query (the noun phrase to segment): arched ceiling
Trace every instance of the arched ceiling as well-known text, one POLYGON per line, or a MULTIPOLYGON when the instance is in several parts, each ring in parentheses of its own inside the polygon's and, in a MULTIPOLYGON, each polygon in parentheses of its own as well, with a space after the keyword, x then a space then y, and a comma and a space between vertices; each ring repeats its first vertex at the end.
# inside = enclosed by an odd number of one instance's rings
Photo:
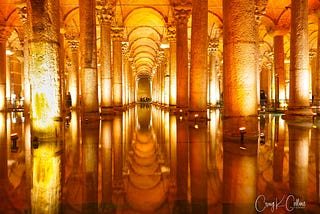
MULTIPOLYGON (((160 0, 156 1, 152 0, 109 0, 110 4, 114 5, 114 18, 112 24, 125 28, 123 41, 128 44, 129 57, 133 64, 137 76, 151 76, 159 61, 159 57, 164 57, 160 45, 164 42, 168 43, 167 36, 167 28, 174 20, 174 6, 178 8, 190 6, 191 0, 160 0)), ((259 35, 260 45, 260 50, 262 55, 273 51, 273 36, 277 34, 282 34, 285 38, 285 51, 289 54, 290 45, 289 41, 290 35, 290 8, 291 0, 256 0, 260 17, 259 35)), ((9 34, 9 39, 8 44, 9 48, 16 50, 22 48, 24 34, 23 21, 20 10, 25 4, 25 0, 0 0, 0 35, 9 34)), ((63 32, 71 39, 77 39, 79 32, 79 16, 78 1, 74 0, 63 0, 60 7, 63 22, 61 27, 63 32)), ((222 53, 222 32, 223 28, 222 9, 222 0, 209 0, 208 7, 208 33, 210 40, 219 42, 218 48, 222 53)), ((317 45, 319 6, 319 0, 309 0, 309 15, 310 49, 317 50, 317 45)), ((97 43, 99 49, 100 41, 99 21, 97 19, 97 43)), ((189 44, 190 46, 191 22, 191 18, 189 18, 188 29, 189 44)), ((98 5, 103 1, 109 2, 106 0, 97 0, 98 5)), ((66 51, 69 45, 66 42, 66 51)))

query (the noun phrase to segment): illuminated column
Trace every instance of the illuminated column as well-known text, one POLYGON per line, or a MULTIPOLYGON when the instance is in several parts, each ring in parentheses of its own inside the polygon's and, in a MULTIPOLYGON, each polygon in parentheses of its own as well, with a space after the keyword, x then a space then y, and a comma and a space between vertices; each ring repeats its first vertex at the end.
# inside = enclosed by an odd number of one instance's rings
POLYGON ((291 114, 292 116, 299 115, 308 116, 312 116, 312 112, 310 108, 309 101, 310 74, 309 69, 309 54, 308 31, 308 1, 295 0, 291 2, 291 26, 290 49, 290 89, 288 111, 287 109, 286 115, 288 118, 291 114))
POLYGON ((207 81, 208 73, 207 69, 208 47, 208 13, 204 11, 208 11, 208 0, 193 0, 192 8, 192 22, 191 45, 191 55, 190 82, 190 111, 198 112, 200 118, 206 118, 207 100, 207 81), (198 12, 202 10, 204 12, 198 12))
POLYGON ((230 0, 232 1, 223 0, 224 16, 224 78, 224 100, 225 116, 250 116, 257 115, 257 79, 257 47, 257 27, 255 19, 255 6, 253 0, 230 0))
POLYGON ((27 2, 28 12, 28 29, 32 29, 29 40, 28 49, 30 56, 28 62, 31 92, 31 108, 32 110, 30 115, 32 122, 32 137, 35 141, 42 142, 56 142, 60 136, 60 129, 62 114, 61 86, 59 66, 60 59, 59 52, 59 30, 60 32, 59 19, 60 15, 58 2, 51 0, 42 3, 33 4, 29 1, 27 2), (50 19, 50 17, 54 17, 54 19, 50 19))
POLYGON ((208 53, 209 51, 209 88, 208 86, 209 92, 208 91, 209 99, 209 104, 210 106, 214 106, 218 103, 219 97, 219 85, 217 73, 217 66, 216 66, 218 62, 217 49, 218 51, 218 41, 210 41, 209 44, 208 53))
POLYGON ((176 79, 177 77, 177 108, 189 108, 189 95, 188 66, 188 36, 187 25, 190 12, 190 9, 182 8, 175 8, 174 11, 175 15, 176 27, 176 46, 177 54, 176 52, 177 71, 176 69, 177 74, 176 79))
POLYGON ((285 77, 284 58, 285 60, 284 51, 284 40, 283 35, 276 35, 274 38, 274 66, 275 72, 274 70, 275 84, 275 107, 278 108, 280 107, 280 100, 285 100, 285 77))
POLYGON ((122 108, 123 103, 122 102, 122 47, 123 29, 119 27, 112 27, 112 31, 113 51, 113 77, 112 81, 113 93, 113 103, 114 107, 118 108, 122 108))
POLYGON ((87 115, 91 113, 94 115, 99 112, 98 93, 98 83, 97 60, 96 33, 96 15, 95 0, 79 0, 80 26, 80 41, 81 63, 81 95, 82 99, 81 101, 83 112, 87 115))
POLYGON ((310 49, 309 52, 310 69, 311 73, 311 93, 313 97, 312 98, 312 105, 317 105, 314 101, 315 96, 314 94, 316 93, 317 81, 316 79, 318 74, 316 73, 319 73, 317 69, 317 60, 318 62, 317 51, 314 49, 310 49))
POLYGON ((320 65, 320 14, 318 12, 318 29, 317 46, 317 53, 316 62, 317 60, 315 76, 311 78, 314 80, 314 84, 313 89, 314 87, 313 94, 316 97, 314 97, 318 102, 320 99, 320 65))
POLYGON ((112 108, 112 91, 111 58, 111 22, 113 18, 114 13, 114 9, 112 5, 103 5, 99 8, 98 13, 98 19, 99 17, 101 28, 100 26, 101 34, 100 32, 101 42, 100 52, 101 76, 101 102, 102 112, 106 108, 112 108))
MULTIPOLYGON (((24 63, 23 68, 24 70, 22 74, 23 78, 23 87, 24 105, 24 111, 27 113, 31 112, 30 111, 30 98, 31 94, 30 87, 29 68, 28 69, 29 63, 28 61, 30 57, 29 56, 28 40, 29 40, 30 31, 26 30, 24 35, 24 39, 23 43, 24 45, 23 49, 24 63)), ((19 15, 24 27, 24 29, 28 29, 28 23, 26 22, 30 21, 27 19, 27 9, 26 5, 23 4, 21 8, 19 8, 19 15)))
POLYGON ((175 107, 176 106, 177 94, 177 81, 176 76, 177 62, 176 53, 177 55, 176 44, 176 29, 174 26, 170 25, 168 28, 168 39, 170 43, 169 64, 170 86, 169 99, 169 104, 171 107, 175 107))
POLYGON ((122 79, 123 83, 122 91, 123 99, 123 105, 128 105, 129 103, 129 93, 128 95, 129 89, 129 81, 128 77, 130 70, 129 71, 130 66, 129 59, 128 61, 130 54, 129 50, 129 46, 128 42, 122 42, 122 59, 123 63, 121 64, 125 65, 123 67, 123 75, 122 79))
POLYGON ((177 185, 176 187, 177 171, 177 125, 176 116, 172 114, 170 114, 170 120, 169 125, 170 123, 170 130, 169 128, 170 134, 170 144, 169 142, 170 150, 170 182, 169 187, 171 191, 170 192, 174 194, 176 191, 177 185))
POLYGON ((223 14, 224 26, 223 35, 224 43, 223 80, 224 117, 223 130, 224 142, 232 141, 235 136, 240 136, 239 127, 245 127, 248 135, 252 135, 249 142, 256 144, 258 140, 258 120, 257 116, 258 108, 257 94, 258 54, 258 35, 257 24, 255 18, 255 5, 253 0, 223 0, 223 14))
POLYGON ((6 109, 6 73, 7 69, 6 56, 6 43, 7 37, 8 32, 6 31, 5 27, 1 27, 0 30, 0 62, 1 60, 0 67, 0 107, 0 111, 5 111, 6 109))
POLYGON ((72 32, 71 34, 66 33, 66 37, 68 41, 71 51, 72 56, 71 57, 71 69, 69 72, 68 79, 68 83, 69 87, 67 92, 70 92, 72 99, 72 108, 76 108, 80 105, 79 100, 80 93, 79 66, 79 53, 78 48, 79 46, 78 35, 76 35, 72 32))

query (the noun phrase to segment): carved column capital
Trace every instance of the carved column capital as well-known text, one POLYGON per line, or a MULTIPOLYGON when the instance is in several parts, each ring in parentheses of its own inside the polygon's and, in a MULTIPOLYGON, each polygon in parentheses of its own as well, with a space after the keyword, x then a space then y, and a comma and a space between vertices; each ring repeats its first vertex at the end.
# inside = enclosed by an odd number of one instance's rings
POLYGON ((68 31, 65 33, 65 37, 68 42, 70 47, 71 47, 72 51, 74 51, 78 49, 79 45, 79 37, 80 37, 79 33, 74 31, 75 30, 70 30, 72 31, 68 31))
POLYGON ((176 24, 187 24, 188 20, 189 16, 190 18, 191 9, 184 7, 175 7, 174 10, 174 15, 176 24))
POLYGON ((106 5, 101 5, 97 6, 97 16, 99 20, 100 23, 102 24, 107 23, 111 23, 114 17, 114 7, 112 5, 108 4, 106 5))
POLYGON ((176 39, 176 27, 172 25, 169 25, 167 28, 167 39, 170 41, 175 41, 176 39))
POLYGON ((122 41, 123 39, 123 31, 124 31, 123 27, 114 26, 112 27, 111 28, 111 36, 113 41, 122 41))
POLYGON ((218 50, 219 44, 219 40, 217 39, 213 39, 209 41, 208 48, 208 52, 210 53, 214 53, 218 50))

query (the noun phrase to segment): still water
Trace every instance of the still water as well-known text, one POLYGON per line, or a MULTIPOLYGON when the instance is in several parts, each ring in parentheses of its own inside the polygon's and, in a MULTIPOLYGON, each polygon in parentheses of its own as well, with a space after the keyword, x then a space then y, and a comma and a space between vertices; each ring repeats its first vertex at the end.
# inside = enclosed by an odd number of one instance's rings
POLYGON ((219 110, 211 110, 208 114, 210 119, 207 123, 195 120, 190 122, 182 115, 176 115, 151 105, 140 105, 110 117, 103 117, 99 120, 83 120, 77 112, 72 112, 70 120, 65 124, 64 137, 61 141, 47 145, 30 141, 30 125, 20 112, 11 113, 0 117, 0 214, 20 213, 153 213, 159 214, 200 213, 320 213, 320 176, 319 172, 320 162, 320 127, 316 118, 313 125, 298 124, 297 128, 289 133, 290 126, 282 119, 280 114, 260 114, 259 122, 260 137, 256 143, 246 143, 246 135, 239 137, 238 143, 223 142, 223 121, 219 110))

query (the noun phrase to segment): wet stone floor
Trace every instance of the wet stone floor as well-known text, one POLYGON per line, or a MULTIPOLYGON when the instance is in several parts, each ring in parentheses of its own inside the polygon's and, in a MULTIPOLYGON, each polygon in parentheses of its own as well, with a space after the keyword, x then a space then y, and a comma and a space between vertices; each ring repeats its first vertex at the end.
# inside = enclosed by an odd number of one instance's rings
POLYGON ((73 111, 68 121, 63 126, 61 139, 42 142, 31 140, 30 122, 23 117, 23 113, 9 113, 0 117, 0 214, 53 213, 73 214, 82 213, 126 213, 130 214, 149 213, 162 214, 197 213, 234 213, 238 214, 259 213, 320 213, 320 118, 315 118, 312 124, 296 124, 292 126, 282 119, 281 114, 260 114, 257 126, 259 130, 257 140, 253 144, 245 132, 236 136, 230 142, 223 137, 223 119, 219 110, 209 110, 207 122, 186 120, 183 114, 177 115, 151 105, 138 105, 135 107, 109 117, 103 117, 99 120, 87 121, 82 119, 80 114, 73 111))

